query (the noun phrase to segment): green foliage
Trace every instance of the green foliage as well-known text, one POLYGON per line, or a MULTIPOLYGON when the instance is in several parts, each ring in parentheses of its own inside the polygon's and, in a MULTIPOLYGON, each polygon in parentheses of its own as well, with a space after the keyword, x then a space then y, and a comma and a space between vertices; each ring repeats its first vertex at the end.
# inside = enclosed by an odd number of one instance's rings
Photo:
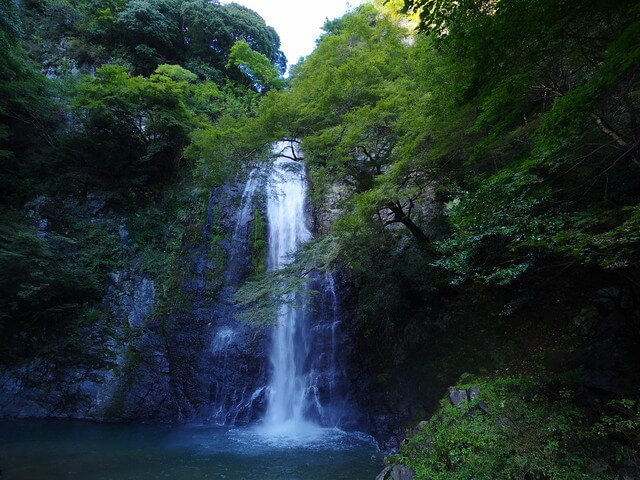
POLYGON ((283 53, 279 51, 280 41, 277 33, 272 27, 268 27, 260 16, 250 9, 235 3, 217 6, 221 13, 222 25, 220 30, 212 30, 216 34, 215 40, 207 45, 207 47, 213 44, 215 50, 229 51, 238 40, 245 40, 253 51, 266 56, 278 69, 280 73, 284 73, 286 65, 286 59, 283 53))
POLYGON ((251 123, 250 119, 243 118, 239 120, 228 114, 222 116, 215 125, 194 131, 191 136, 191 144, 186 148, 185 153, 186 158, 195 161, 195 177, 199 179, 203 185, 220 185, 237 171, 238 161, 248 162, 252 160, 254 156, 266 152, 267 145, 253 143, 250 130, 244 127, 246 123, 251 123))
MULTIPOLYGON (((201 84, 192 84, 197 79, 194 74, 177 65, 160 65, 151 77, 131 76, 123 66, 104 65, 97 70, 95 77, 86 77, 80 85, 75 102, 76 111, 84 116, 88 135, 92 136, 94 168, 106 167, 105 172, 124 176, 131 180, 139 178, 155 181, 176 173, 191 130, 206 123, 205 117, 196 110, 198 104, 191 100, 202 95, 201 84), (109 159, 105 158, 107 151, 109 159)), ((209 90, 209 94, 215 94, 216 90, 209 90)))
MULTIPOLYGON (((363 6, 327 25, 315 51, 292 71, 288 90, 270 92, 247 115, 228 113, 215 126, 196 131, 186 156, 196 160, 198 176, 220 184, 235 160, 265 154, 271 141, 281 138, 299 139, 305 153, 315 207, 342 211, 332 228, 331 241, 339 252, 336 257, 353 272, 359 291, 359 313, 372 322, 391 322, 444 283, 508 286, 555 261, 629 270, 638 262, 638 238, 636 232, 637 182, 627 172, 638 167, 637 77, 639 9, 631 3, 535 1, 442 2, 406 1, 405 7, 421 12, 421 28, 429 33, 415 37, 391 7, 363 6), (341 192, 335 205, 332 197, 337 189, 341 192)), ((256 81, 262 64, 273 73, 265 58, 255 54, 248 42, 236 42, 229 61, 256 81)), ((268 281, 255 287, 263 299, 267 297, 268 281)), ((274 291, 286 291, 282 278, 273 281, 274 291)))
POLYGON ((330 270, 336 260, 337 251, 334 241, 331 237, 323 237, 300 246, 286 266, 280 269, 268 271, 262 268, 265 256, 258 260, 255 274, 234 294, 234 301, 241 308, 238 319, 257 326, 273 325, 277 318, 277 311, 284 305, 294 306, 307 305, 313 295, 317 293, 309 287, 315 272, 325 272, 330 270))
POLYGON ((0 168, 0 189, 4 198, 22 194, 26 181, 23 177, 26 169, 21 157, 26 150, 33 149, 32 144, 40 141, 44 144, 51 143, 51 117, 55 111, 50 100, 46 96, 49 92, 47 83, 44 77, 28 57, 23 45, 19 42, 23 28, 14 3, 10 0, 1 0, 0 5, 0 158, 2 162, 0 168))
POLYGON ((102 295, 106 273, 119 266, 123 258, 123 253, 116 234, 107 225, 73 222, 67 228, 67 234, 45 238, 37 232, 33 224, 15 211, 3 211, 0 232, 0 265, 4 273, 1 286, 0 307, 0 328, 6 331, 5 341, 10 341, 14 333, 21 330, 64 328, 83 316, 89 305, 97 303, 102 295))
POLYGON ((633 456, 640 446, 640 406, 637 401, 627 398, 619 398, 608 403, 607 409, 600 419, 593 428, 593 433, 597 438, 615 439, 619 442, 618 447, 615 453, 615 461, 619 462, 625 459, 633 456))
MULTIPOLYGON (((127 262, 155 280, 158 316, 167 318, 189 300, 184 288, 189 268, 188 251, 201 240, 207 188, 232 179, 242 163, 268 161, 273 140, 300 140, 312 186, 311 198, 320 216, 340 212, 329 233, 304 247, 285 270, 265 272, 265 221, 257 211, 250 241, 254 275, 236 296, 245 316, 260 325, 271 323, 284 297, 291 305, 309 301, 312 271, 344 267, 355 285, 355 309, 363 336, 392 343, 391 332, 426 334, 427 322, 455 322, 430 316, 452 291, 483 292, 558 273, 558 266, 582 265, 612 271, 636 285, 640 251, 639 118, 640 7, 634 1, 574 0, 404 0, 405 7, 418 13, 423 34, 411 32, 412 20, 393 11, 396 1, 361 6, 340 19, 327 22, 316 51, 294 68, 286 88, 280 75, 285 65, 277 34, 254 12, 235 4, 223 5, 203 0, 26 0, 17 12, 14 2, 0 0, 0 179, 3 203, 0 214, 1 318, 4 343, 45 326, 78 343, 87 325, 108 323, 99 307, 107 274, 127 262), (46 193, 75 199, 95 190, 110 190, 109 208, 125 218, 131 244, 119 240, 114 219, 73 221, 56 211, 54 233, 40 233, 22 211, 25 201, 46 193)), ((592 439, 624 439, 623 456, 638 448, 638 405, 623 399, 610 404, 595 425, 577 408, 564 378, 501 378, 479 382, 490 414, 443 405, 440 414, 399 452, 398 460, 415 468, 419 478, 596 478, 587 468, 592 439)), ((223 232, 214 228, 207 248, 211 293, 223 285, 223 232)), ((507 298, 495 312, 510 313, 520 299, 507 298)), ((140 358, 132 349, 126 365, 131 374, 140 358)), ((116 394, 115 415, 121 407, 125 391, 116 394)), ((386 370, 376 377, 383 383, 394 379, 386 370)))
POLYGON ((194 131, 191 137, 191 143, 184 152, 186 157, 195 162, 195 177, 200 179, 204 185, 219 185, 238 171, 238 162, 247 163, 259 163, 271 158, 273 142, 284 137, 286 133, 286 114, 292 111, 293 106, 287 103, 286 93, 281 91, 270 91, 260 99, 258 93, 252 90, 251 93, 245 94, 243 99, 245 103, 235 102, 227 107, 223 114, 214 125, 194 131))
POLYGON ((248 78, 251 85, 259 92, 266 92, 273 88, 280 88, 284 87, 284 80, 281 78, 277 69, 271 62, 269 58, 258 52, 253 51, 246 40, 240 40, 234 44, 230 51, 227 67, 235 66, 248 78))
MULTIPOLYGON (((438 413, 391 459, 415 469, 417 479, 479 479, 508 478, 573 479, 577 478, 594 479, 605 477, 590 471, 590 459, 594 453, 588 417, 574 405, 574 392, 566 386, 567 378, 557 377, 500 377, 475 384, 481 387, 480 396, 473 401, 454 406, 444 399, 438 413), (488 414, 476 407, 479 401, 488 406, 488 414)), ((472 385, 460 385, 456 388, 467 388, 472 385)))
POLYGON ((255 55, 261 55, 274 71, 283 67, 278 36, 256 13, 237 5, 220 5, 202 0, 97 1, 31 0, 17 9, 11 1, 2 3, 0 100, 0 157, 10 159, 3 163, 0 177, 4 195, 28 200, 34 185, 50 184, 51 188, 69 187, 72 183, 81 188, 141 188, 173 180, 184 165, 182 151, 189 144, 192 130, 210 127, 223 114, 242 115, 255 106, 256 94, 238 74, 236 67, 227 70, 229 52, 235 42, 245 38, 255 55), (50 79, 44 77, 39 70, 45 71, 50 79))
POLYGON ((544 246, 544 239, 551 237, 563 228, 563 223, 543 204, 548 196, 540 187, 541 179, 534 175, 523 175, 520 169, 516 168, 505 170, 488 179, 473 192, 459 191, 457 196, 445 205, 445 212, 453 228, 453 235, 437 244, 437 249, 445 255, 436 261, 437 265, 454 272, 453 283, 458 284, 470 279, 489 283, 508 284, 530 267, 540 256, 539 249, 544 246), (508 243, 509 253, 505 253, 496 248, 508 243))
POLYGON ((394 81, 407 73, 409 50, 403 45, 404 31, 376 12, 371 6, 365 6, 341 19, 341 28, 324 35, 315 52, 298 67, 291 81, 291 93, 289 101, 296 104, 296 114, 291 120, 292 136, 302 136, 302 145, 311 166, 324 169, 334 178, 342 179, 354 185, 357 190, 370 189, 374 177, 394 161, 393 148, 399 134, 397 127, 398 118, 406 107, 408 84, 394 81))
POLYGON ((439 113, 445 119, 430 124, 429 162, 459 166, 447 180, 439 171, 435 178, 448 190, 446 214, 453 234, 436 245, 440 255, 435 264, 449 271, 454 285, 469 280, 507 285, 556 254, 572 257, 572 261, 622 270, 637 262, 637 237, 632 233, 637 199, 627 173, 638 168, 636 115, 638 84, 633 73, 638 64, 639 9, 631 2, 569 2, 535 1, 464 2, 407 0, 404 7, 420 13, 421 28, 430 34, 424 58, 440 67, 428 73, 427 89, 437 80, 445 87, 440 94, 455 100, 447 103, 439 101, 445 109, 439 113), (445 123, 466 111, 472 114, 457 141, 445 123))
POLYGON ((203 0, 110 0, 106 1, 90 0, 71 1, 65 0, 29 0, 22 11, 30 35, 28 46, 33 55, 55 74, 68 74, 75 68, 84 68, 105 63, 115 63, 133 66, 136 73, 151 74, 159 64, 172 63, 192 66, 200 77, 223 83, 230 49, 237 40, 246 39, 253 50, 266 56, 282 72, 287 61, 279 50, 280 40, 274 29, 267 26, 262 18, 251 10, 236 4, 223 5, 203 0))
POLYGON ((22 50, 18 43, 19 36, 22 32, 22 28, 15 5, 11 0, 3 0, 0 4, 0 72, 5 76, 20 70, 21 64, 24 60, 21 58, 22 50))
MULTIPOLYGON (((261 96, 229 57, 233 45, 242 40, 248 47, 249 57, 236 56, 237 64, 252 67, 266 90, 280 84, 286 61, 279 49, 279 37, 255 12, 235 4, 222 5, 204 0, 27 0, 19 3, 3 0, 0 4, 0 214, 0 264, 5 274, 0 301, 3 355, 82 355, 82 347, 97 353, 93 344, 105 343, 110 318, 100 307, 110 273, 125 267, 154 279, 156 290, 156 314, 161 317, 186 305, 189 299, 183 287, 191 265, 185 253, 201 240, 204 210, 211 185, 222 183, 239 172, 239 159, 208 156, 217 146, 199 143, 202 132, 225 128, 225 118, 247 118, 256 108, 261 96), (48 222, 46 230, 36 230, 36 219, 27 217, 25 204, 36 198, 46 199, 53 206, 40 221, 48 222), (107 201, 104 210, 88 213, 83 206, 87 194, 96 192, 107 201), (119 238, 122 217, 131 236, 119 238), (202 175, 206 167, 216 174, 202 175)), ((219 246, 211 246, 220 266, 211 276, 220 276, 224 264, 219 246)))
MULTIPOLYGON (((426 218, 422 210, 429 195, 429 179, 416 166, 416 153, 423 147, 424 125, 415 106, 425 104, 426 94, 416 89, 414 74, 417 58, 412 56, 409 31, 367 4, 335 22, 328 23, 316 50, 292 72, 289 90, 268 94, 256 110, 255 118, 229 122, 234 127, 219 133, 221 137, 211 142, 216 145, 233 145, 236 152, 249 151, 244 145, 263 145, 279 138, 300 138, 312 186, 312 199, 318 209, 335 207, 323 205, 336 182, 343 193, 342 213, 327 240, 334 259, 339 255, 343 263, 353 270, 362 293, 360 311, 364 318, 370 313, 388 318, 401 311, 408 299, 431 288, 431 284, 411 282, 411 276, 422 268, 428 268, 429 260, 411 247, 398 249, 397 244, 405 244, 407 235, 424 245, 427 237, 423 230, 426 218), (372 249, 382 254, 371 257, 372 249)), ((270 284, 278 291, 287 272, 278 272, 279 279, 252 286, 265 295, 270 284)), ((304 268, 300 267, 291 272, 293 283, 304 268)))
POLYGON ((273 271, 266 271, 249 279, 234 295, 234 301, 240 309, 237 319, 257 327, 268 326, 274 326, 278 318, 277 311, 286 305, 294 307, 306 304, 308 300, 307 296, 311 293, 306 287, 310 280, 304 272, 300 272, 296 265, 273 271))
POLYGON ((137 52, 142 53, 139 45, 146 45, 147 57, 170 58, 179 47, 182 39, 180 29, 177 21, 180 16, 179 2, 163 0, 129 0, 117 17, 117 24, 129 36, 131 44, 136 45, 137 52))
POLYGON ((202 222, 206 211, 206 198, 203 191, 182 186, 164 189, 162 195, 154 201, 140 207, 132 212, 127 221, 127 226, 134 251, 139 253, 142 272, 154 279, 156 294, 155 315, 161 317, 186 305, 188 298, 184 290, 184 283, 189 273, 190 264, 186 260, 187 250, 201 241, 202 222))

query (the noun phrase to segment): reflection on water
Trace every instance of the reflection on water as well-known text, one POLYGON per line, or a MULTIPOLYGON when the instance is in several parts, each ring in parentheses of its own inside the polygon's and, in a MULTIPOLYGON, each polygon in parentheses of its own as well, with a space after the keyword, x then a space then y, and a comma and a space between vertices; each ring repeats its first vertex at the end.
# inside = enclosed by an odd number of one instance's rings
POLYGON ((347 434, 336 429, 316 429, 311 436, 268 436, 258 427, 224 429, 207 427, 185 427, 146 425, 107 425, 78 422, 44 422, 24 421, 20 422, 0 423, 0 480, 36 480, 71 479, 78 480, 215 479, 238 480, 372 480, 380 469, 381 457, 369 438, 359 434, 347 434))

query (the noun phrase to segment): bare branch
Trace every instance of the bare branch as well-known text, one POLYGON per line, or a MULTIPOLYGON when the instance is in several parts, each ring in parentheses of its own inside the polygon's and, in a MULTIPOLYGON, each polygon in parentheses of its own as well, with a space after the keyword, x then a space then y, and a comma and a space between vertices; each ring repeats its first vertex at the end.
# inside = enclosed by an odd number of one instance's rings
POLYGON ((628 143, 621 134, 613 130, 602 117, 594 113, 591 116, 601 131, 608 135, 621 147, 627 147, 628 143))

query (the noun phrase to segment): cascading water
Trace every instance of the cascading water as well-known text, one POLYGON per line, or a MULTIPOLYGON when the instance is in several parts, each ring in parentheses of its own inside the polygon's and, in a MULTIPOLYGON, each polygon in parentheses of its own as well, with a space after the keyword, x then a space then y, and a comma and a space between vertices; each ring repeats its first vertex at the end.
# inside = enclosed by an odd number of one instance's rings
POLYGON ((224 273, 224 283, 219 293, 214 312, 220 317, 211 334, 211 345, 209 366, 210 372, 210 403, 207 416, 210 422, 220 425, 231 424, 245 424, 260 417, 260 410, 264 408, 265 370, 260 354, 263 350, 264 341, 244 325, 234 320, 233 296, 242 281, 250 274, 251 264, 248 258, 250 254, 249 237, 255 221, 254 215, 257 208, 257 199, 265 181, 259 167, 250 172, 245 183, 236 212, 235 224, 226 247, 228 252, 224 273))
MULTIPOLYGON (((274 330, 271 355, 272 377, 269 386, 270 393, 265 423, 272 428, 298 428, 304 421, 305 408, 307 401, 307 389, 304 365, 308 351, 308 344, 305 309, 286 303, 281 305, 278 314, 278 324, 274 330)), ((304 169, 301 164, 281 156, 275 161, 267 186, 268 254, 268 269, 274 270, 284 267, 290 260, 290 255, 294 253, 300 243, 307 241, 312 237, 306 223, 305 207, 306 195, 306 185, 304 169)))
MULTIPOLYGON (((318 309, 307 308, 302 300, 305 292, 298 292, 285 299, 278 312, 277 325, 274 329, 270 357, 272 372, 268 387, 269 395, 267 411, 264 420, 264 426, 269 433, 275 435, 303 435, 320 426, 337 427, 346 408, 344 385, 347 379, 335 356, 339 341, 337 331, 338 320, 336 295, 332 276, 328 275, 315 278, 310 287, 320 291, 318 309)), ((302 243, 311 239, 306 208, 306 178, 303 164, 292 159, 301 157, 292 147, 280 142, 274 149, 279 156, 275 161, 267 185, 268 257, 267 267, 271 270, 283 268, 291 261, 291 256, 302 243)))
POLYGON ((242 194, 238 211, 237 219, 232 238, 231 254, 229 257, 229 263, 226 269, 226 278, 227 284, 234 288, 236 288, 242 276, 241 262, 248 256, 248 243, 247 238, 249 233, 248 228, 254 212, 254 202, 256 194, 262 183, 261 171, 257 168, 250 171, 249 175, 242 194))
POLYGON ((252 272, 251 263, 250 235, 259 216, 265 214, 267 221, 267 269, 274 270, 285 267, 299 246, 312 238, 308 223, 306 195, 307 186, 304 165, 297 160, 302 156, 288 143, 280 142, 273 148, 276 159, 268 171, 263 165, 250 172, 244 185, 238 192, 240 199, 226 248, 228 253, 223 285, 212 313, 219 319, 212 328, 209 367, 209 406, 207 417, 213 424, 241 425, 262 419, 259 429, 268 437, 308 438, 311 431, 319 432, 321 427, 358 428, 357 412, 353 405, 350 386, 344 364, 348 345, 341 329, 341 311, 335 283, 331 274, 312 273, 308 287, 284 299, 277 313, 277 326, 270 333, 262 329, 258 331, 234 319, 237 310, 233 303, 233 295, 241 284, 252 272))

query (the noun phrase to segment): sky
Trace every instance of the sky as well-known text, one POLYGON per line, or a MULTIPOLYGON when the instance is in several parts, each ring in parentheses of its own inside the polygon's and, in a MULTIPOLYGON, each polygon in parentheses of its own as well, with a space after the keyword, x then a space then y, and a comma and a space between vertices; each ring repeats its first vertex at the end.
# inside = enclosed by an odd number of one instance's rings
MULTIPOLYGON (((365 0, 232 0, 236 3, 243 5, 255 11, 265 19, 266 23, 277 31, 281 40, 281 50, 285 53, 289 65, 297 63, 298 59, 311 53, 315 46, 315 41, 322 33, 321 28, 326 19, 332 19, 342 16, 348 9, 362 4, 365 0)), ((221 0, 221 4, 232 3, 231 0, 221 0)))

